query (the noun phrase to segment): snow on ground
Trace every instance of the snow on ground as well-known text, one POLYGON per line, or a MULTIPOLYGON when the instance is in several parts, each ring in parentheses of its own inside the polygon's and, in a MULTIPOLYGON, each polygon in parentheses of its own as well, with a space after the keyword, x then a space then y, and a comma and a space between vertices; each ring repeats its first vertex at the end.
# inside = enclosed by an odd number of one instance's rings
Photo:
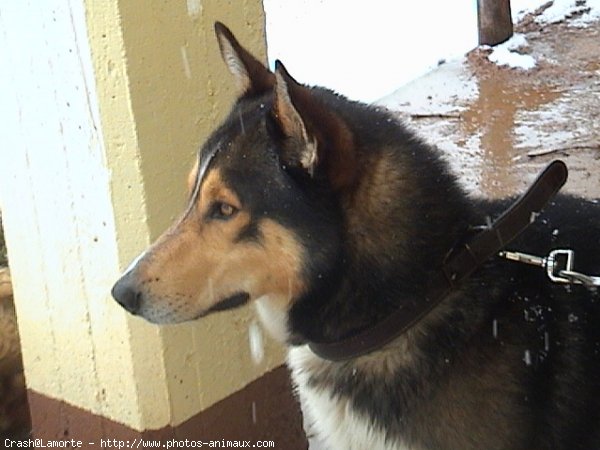
POLYGON ((553 4, 548 8, 539 16, 535 20, 538 24, 558 23, 575 14, 583 14, 572 22, 571 26, 585 26, 591 22, 600 19, 600 0, 587 0, 582 2, 578 0, 554 0, 553 4))
POLYGON ((408 83, 385 97, 376 101, 375 104, 391 110, 399 110, 416 115, 441 114, 451 114, 457 111, 457 98, 467 103, 479 95, 476 80, 465 70, 464 57, 449 62, 439 66, 435 71, 431 71, 425 75, 408 83), (444 80, 443 84, 439 82, 441 76, 444 80))
MULTIPOLYGON (((439 61, 459 58, 477 46, 477 29, 476 2, 472 0, 424 0, 417 2, 391 2, 387 0, 371 0, 368 4, 343 0, 298 0, 287 2, 276 0, 264 0, 266 19, 269 61, 273 66, 275 59, 281 59, 294 77, 303 83, 326 86, 354 99, 369 102, 385 96, 436 67, 439 61)), ((544 4, 548 0, 511 0, 511 7, 515 21, 544 4)))
POLYGON ((519 22, 523 19, 525 15, 535 10, 548 1, 546 0, 511 0, 511 10, 513 22, 515 24, 519 22))
POLYGON ((502 44, 495 46, 492 51, 488 56, 489 60, 501 66, 508 66, 512 68, 517 68, 525 70, 531 69, 536 66, 536 60, 530 55, 518 53, 517 50, 527 45, 526 37, 523 34, 515 33, 512 38, 502 44))
POLYGON ((584 8, 583 6, 576 6, 577 0, 554 0, 553 4, 548 8, 540 15, 535 19, 536 22, 541 24, 548 23, 556 23, 561 21, 574 12, 580 10, 584 8))
POLYGON ((600 20, 600 0, 587 0, 587 6, 591 9, 587 12, 586 12, 579 17, 573 20, 570 24, 570 26, 577 27, 586 27, 592 22, 600 20))
MULTIPOLYGON (((600 20, 600 0, 589 0, 582 2, 578 0, 554 0, 554 2, 539 15, 535 18, 535 22, 539 24, 551 24, 560 22, 575 15, 580 15, 570 21, 568 26, 579 27, 586 27, 592 22, 600 20)), ((489 60, 501 66, 507 66, 513 68, 527 70, 536 67, 536 60, 530 55, 524 54, 518 51, 527 45, 524 35, 516 33, 510 40, 493 48, 492 52, 488 56, 489 60)), ((513 20, 523 17, 531 9, 527 8, 513 15, 513 20)), ((535 10, 535 2, 532 0, 531 5, 535 10)))

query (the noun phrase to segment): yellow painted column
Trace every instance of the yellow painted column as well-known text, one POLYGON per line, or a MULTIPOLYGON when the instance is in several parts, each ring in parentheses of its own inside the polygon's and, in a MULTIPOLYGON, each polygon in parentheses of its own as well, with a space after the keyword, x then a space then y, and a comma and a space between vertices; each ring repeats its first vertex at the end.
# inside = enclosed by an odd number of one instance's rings
POLYGON ((202 142, 227 112, 233 100, 233 83, 221 60, 213 30, 214 20, 225 22, 246 46, 265 59, 264 15, 260 1, 226 2, 214 0, 161 1, 155 0, 52 0, 11 2, 0 11, 1 45, 7 51, 10 70, 2 74, 0 94, 13 113, 4 123, 9 140, 0 154, 0 198, 11 267, 28 390, 37 396, 61 402, 138 431, 177 426, 282 363, 283 350, 265 339, 264 357, 253 357, 249 347, 249 329, 256 330, 254 312, 248 309, 211 316, 199 322, 159 328, 129 315, 110 298, 109 290, 123 268, 170 224, 185 205, 185 177, 202 142))

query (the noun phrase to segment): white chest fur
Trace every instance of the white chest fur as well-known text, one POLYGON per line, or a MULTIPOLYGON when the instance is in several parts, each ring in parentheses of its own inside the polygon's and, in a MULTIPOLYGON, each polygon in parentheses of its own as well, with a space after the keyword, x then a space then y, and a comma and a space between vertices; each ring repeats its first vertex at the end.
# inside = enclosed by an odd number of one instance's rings
POLYGON ((309 385, 308 381, 311 374, 321 369, 325 364, 329 364, 312 353, 307 346, 291 348, 288 354, 288 364, 292 372, 292 377, 297 389, 300 399, 305 421, 305 428, 308 434, 315 433, 324 444, 326 450, 412 450, 407 446, 395 440, 386 440, 383 432, 376 427, 372 426, 367 418, 356 411, 348 400, 334 398, 326 387, 321 388, 309 385))

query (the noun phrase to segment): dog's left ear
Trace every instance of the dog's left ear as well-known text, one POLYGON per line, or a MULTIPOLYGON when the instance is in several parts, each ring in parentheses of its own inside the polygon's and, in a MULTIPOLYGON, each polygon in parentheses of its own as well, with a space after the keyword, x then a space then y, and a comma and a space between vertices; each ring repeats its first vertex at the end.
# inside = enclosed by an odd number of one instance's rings
POLYGON ((290 167, 300 168, 311 176, 321 171, 327 176, 333 189, 340 190, 349 186, 355 181, 357 173, 357 164, 352 132, 345 121, 315 96, 311 89, 296 82, 289 74, 281 62, 276 60, 273 117, 286 139, 280 157, 283 163, 290 167))

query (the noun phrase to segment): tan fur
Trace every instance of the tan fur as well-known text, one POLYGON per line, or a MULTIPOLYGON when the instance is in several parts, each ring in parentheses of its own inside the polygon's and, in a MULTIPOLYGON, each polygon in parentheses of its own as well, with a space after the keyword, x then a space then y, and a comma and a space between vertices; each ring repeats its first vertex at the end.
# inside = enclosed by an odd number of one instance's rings
POLYGON ((406 227, 405 223, 411 223, 411 219, 402 222, 394 220, 394 226, 390 228, 390 217, 394 217, 399 207, 408 213, 411 209, 409 204, 412 196, 403 183, 405 176, 402 172, 403 168, 393 163, 384 151, 364 164, 370 168, 368 172, 364 173, 356 189, 351 195, 344 198, 348 219, 348 226, 349 234, 355 237, 356 251, 360 254, 368 254, 375 255, 379 258, 384 258, 388 252, 394 254, 398 253, 391 243, 399 245, 405 241, 404 236, 410 236, 409 231, 406 227), (400 192, 404 195, 396 196, 395 192, 400 192), (373 192, 378 192, 377 196, 373 196, 373 192))
POLYGON ((187 183, 187 187, 188 195, 192 194, 195 187, 196 179, 198 174, 199 166, 199 160, 197 157, 193 166, 189 174, 188 173, 187 183))
MULTIPOLYGON (((217 303, 236 293, 247 292, 252 300, 267 296, 277 300, 277 307, 287 310, 291 298, 297 296, 304 288, 300 273, 302 253, 300 245, 289 231, 272 220, 266 219, 259 223, 259 230, 264 238, 261 243, 235 241, 238 234, 250 221, 249 215, 234 192, 226 187, 217 169, 213 169, 206 175, 199 195, 183 217, 170 229, 162 235, 137 264, 135 276, 139 279, 147 298, 147 302, 142 311, 143 316, 158 322, 179 322, 199 317, 217 303), (215 201, 224 202, 240 210, 228 220, 205 220, 206 213, 215 201)), ((188 179, 195 179, 194 168, 188 179)))

